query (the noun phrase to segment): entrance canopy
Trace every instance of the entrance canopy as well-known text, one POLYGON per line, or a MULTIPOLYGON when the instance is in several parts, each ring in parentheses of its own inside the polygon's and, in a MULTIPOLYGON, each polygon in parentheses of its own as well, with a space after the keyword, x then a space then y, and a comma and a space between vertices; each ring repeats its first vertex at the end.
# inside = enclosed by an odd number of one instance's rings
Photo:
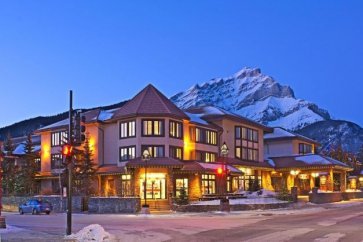
POLYGON ((353 170, 348 165, 344 163, 326 156, 321 155, 317 154, 310 154, 306 155, 287 156, 279 157, 270 157, 267 162, 277 170, 296 169, 296 168, 301 169, 312 169, 327 168, 331 168, 348 171, 353 170))
MULTIPOLYGON (((216 174, 218 169, 221 168, 223 168, 224 165, 221 163, 210 163, 194 161, 184 161, 183 163, 184 165, 181 171, 190 172, 207 173, 211 173, 216 174)), ((239 175, 243 175, 243 172, 240 170, 230 165, 227 165, 227 169, 229 170, 231 174, 239 175)))
MULTIPOLYGON (((151 159, 147 161, 147 166, 149 167, 162 168, 179 168, 183 167, 183 163, 180 161, 179 160, 168 157, 158 157, 156 158, 149 158, 151 159)), ((135 159, 134 159, 127 162, 126 166, 129 168, 140 168, 145 167, 146 163, 145 160, 144 162, 140 157, 135 159)))

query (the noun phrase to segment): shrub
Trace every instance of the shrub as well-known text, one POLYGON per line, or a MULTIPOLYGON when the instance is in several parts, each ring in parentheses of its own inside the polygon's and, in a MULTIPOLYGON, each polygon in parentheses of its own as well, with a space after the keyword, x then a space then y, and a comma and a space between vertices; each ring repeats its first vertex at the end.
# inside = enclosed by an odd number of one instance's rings
POLYGON ((188 196, 185 188, 183 187, 181 188, 180 189, 180 193, 176 200, 176 203, 179 205, 187 205, 189 203, 188 198, 188 196))
POLYGON ((291 201, 293 200, 291 195, 287 189, 285 188, 283 189, 277 194, 276 198, 280 200, 287 201, 291 201))

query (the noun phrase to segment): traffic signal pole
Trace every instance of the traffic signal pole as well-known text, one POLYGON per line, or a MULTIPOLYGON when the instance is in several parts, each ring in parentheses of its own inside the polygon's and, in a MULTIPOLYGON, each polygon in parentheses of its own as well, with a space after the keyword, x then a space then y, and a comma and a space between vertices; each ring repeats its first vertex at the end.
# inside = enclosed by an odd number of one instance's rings
MULTIPOLYGON (((70 156, 67 156, 67 173, 68 177, 67 198, 67 220, 66 235, 70 235, 72 232, 72 172, 73 168, 72 155, 68 155, 70 156)), ((69 98, 69 121, 68 140, 68 144, 71 148, 73 145, 73 114, 72 116, 73 110, 72 105, 73 99, 73 95, 72 90, 70 90, 69 98)))

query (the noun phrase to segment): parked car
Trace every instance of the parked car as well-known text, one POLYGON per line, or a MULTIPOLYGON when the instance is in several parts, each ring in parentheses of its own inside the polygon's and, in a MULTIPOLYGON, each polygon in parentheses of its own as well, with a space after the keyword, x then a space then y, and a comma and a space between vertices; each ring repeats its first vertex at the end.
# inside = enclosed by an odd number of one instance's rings
POLYGON ((45 213, 48 215, 49 215, 53 208, 51 203, 47 201, 40 200, 34 199, 30 199, 26 201, 26 203, 19 205, 19 212, 21 215, 25 213, 32 213, 33 215, 36 214, 45 213))

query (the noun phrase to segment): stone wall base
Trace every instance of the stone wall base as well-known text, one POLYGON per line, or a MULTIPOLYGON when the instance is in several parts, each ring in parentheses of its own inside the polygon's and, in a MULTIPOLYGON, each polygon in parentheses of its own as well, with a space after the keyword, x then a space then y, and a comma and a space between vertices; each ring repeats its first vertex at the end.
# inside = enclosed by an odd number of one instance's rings
POLYGON ((315 203, 318 204, 328 203, 339 202, 345 200, 355 199, 359 198, 363 198, 363 192, 334 192, 320 193, 314 192, 309 194, 309 202, 315 203))

